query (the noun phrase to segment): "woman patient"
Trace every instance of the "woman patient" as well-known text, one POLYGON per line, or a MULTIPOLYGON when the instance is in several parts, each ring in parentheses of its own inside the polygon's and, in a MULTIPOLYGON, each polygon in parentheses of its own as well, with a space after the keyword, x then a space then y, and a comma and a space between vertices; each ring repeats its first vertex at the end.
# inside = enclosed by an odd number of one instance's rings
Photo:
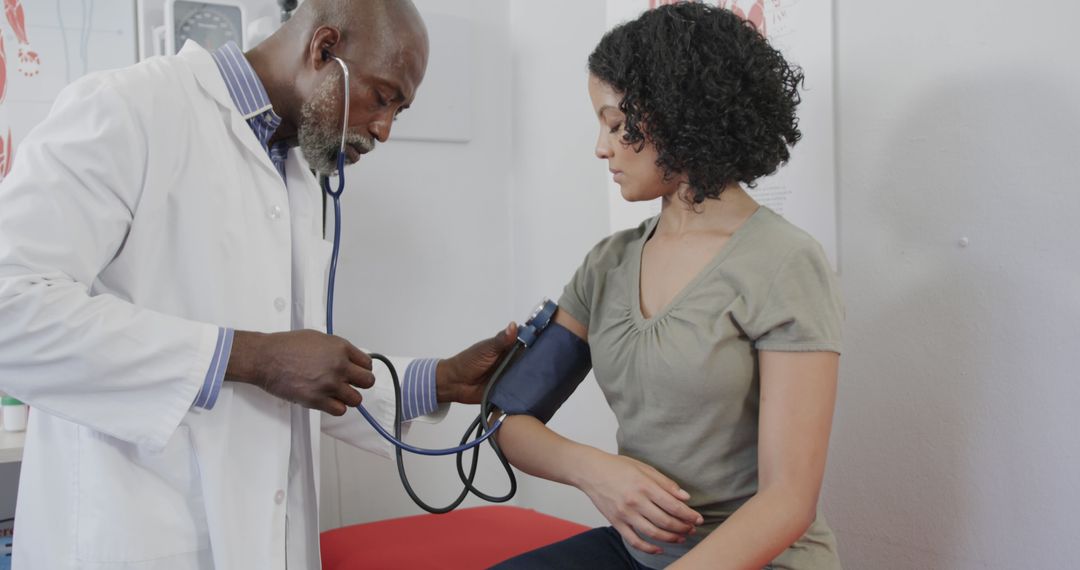
POLYGON ((561 296, 556 321, 589 343, 596 378, 618 420, 618 456, 568 440, 530 416, 508 417, 497 439, 512 464, 529 474, 578 487, 612 524, 503 562, 495 568, 728 568, 839 569, 834 536, 817 511, 835 399, 843 312, 832 270, 816 240, 755 201, 742 188, 775 171, 801 136, 795 111, 802 74, 749 25, 727 11, 693 2, 654 9, 606 34, 589 58, 588 90, 601 127, 595 155, 606 161, 626 201, 662 199, 662 212, 634 229, 610 235, 590 251, 561 296))

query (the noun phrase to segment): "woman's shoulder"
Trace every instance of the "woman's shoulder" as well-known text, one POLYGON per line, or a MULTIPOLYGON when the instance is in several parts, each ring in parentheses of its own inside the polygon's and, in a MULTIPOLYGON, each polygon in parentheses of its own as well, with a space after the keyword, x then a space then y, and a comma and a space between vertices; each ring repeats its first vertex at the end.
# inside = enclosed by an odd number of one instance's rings
POLYGON ((825 256, 824 251, 817 239, 803 229, 792 223, 779 214, 763 205, 752 219, 754 223, 751 233, 751 239, 745 240, 756 252, 767 253, 769 257, 779 262, 794 255, 825 256))
POLYGON ((657 217, 653 217, 643 221, 636 227, 623 230, 613 233, 602 239, 590 250, 585 259, 585 265, 592 267, 607 267, 618 265, 631 251, 636 251, 636 247, 646 236, 653 226, 657 217))

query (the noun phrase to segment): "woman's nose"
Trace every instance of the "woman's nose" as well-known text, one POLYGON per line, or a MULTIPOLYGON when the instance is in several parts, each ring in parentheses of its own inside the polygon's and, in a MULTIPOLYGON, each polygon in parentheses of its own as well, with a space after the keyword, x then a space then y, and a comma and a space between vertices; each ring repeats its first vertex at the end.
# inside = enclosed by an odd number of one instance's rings
POLYGON ((594 153, 598 158, 603 159, 607 159, 611 157, 611 149, 604 137, 602 133, 597 142, 594 153))

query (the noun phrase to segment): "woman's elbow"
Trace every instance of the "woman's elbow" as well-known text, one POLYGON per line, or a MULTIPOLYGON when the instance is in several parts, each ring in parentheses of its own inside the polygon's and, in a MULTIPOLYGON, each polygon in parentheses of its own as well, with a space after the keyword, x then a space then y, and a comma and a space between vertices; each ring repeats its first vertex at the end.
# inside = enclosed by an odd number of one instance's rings
POLYGON ((776 503, 783 512, 783 519, 793 542, 803 536, 817 519, 817 512, 818 493, 793 487, 783 487, 772 489, 777 499, 776 503))
POLYGON ((818 513, 818 492, 811 493, 801 493, 799 498, 794 501, 793 514, 793 527, 794 540, 797 540, 807 533, 811 526, 815 523, 818 513))

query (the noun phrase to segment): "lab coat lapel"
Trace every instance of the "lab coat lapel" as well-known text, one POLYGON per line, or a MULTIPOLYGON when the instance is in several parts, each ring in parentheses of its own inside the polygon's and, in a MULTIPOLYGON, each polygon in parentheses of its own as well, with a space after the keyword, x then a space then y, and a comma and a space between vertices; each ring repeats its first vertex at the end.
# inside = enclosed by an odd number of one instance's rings
POLYGON ((201 87, 229 112, 229 121, 232 134, 255 158, 261 165, 268 169, 275 179, 280 180, 280 176, 270 159, 266 151, 261 145, 251 128, 236 108, 230 96, 220 71, 209 52, 189 39, 178 55, 186 60, 201 87))

